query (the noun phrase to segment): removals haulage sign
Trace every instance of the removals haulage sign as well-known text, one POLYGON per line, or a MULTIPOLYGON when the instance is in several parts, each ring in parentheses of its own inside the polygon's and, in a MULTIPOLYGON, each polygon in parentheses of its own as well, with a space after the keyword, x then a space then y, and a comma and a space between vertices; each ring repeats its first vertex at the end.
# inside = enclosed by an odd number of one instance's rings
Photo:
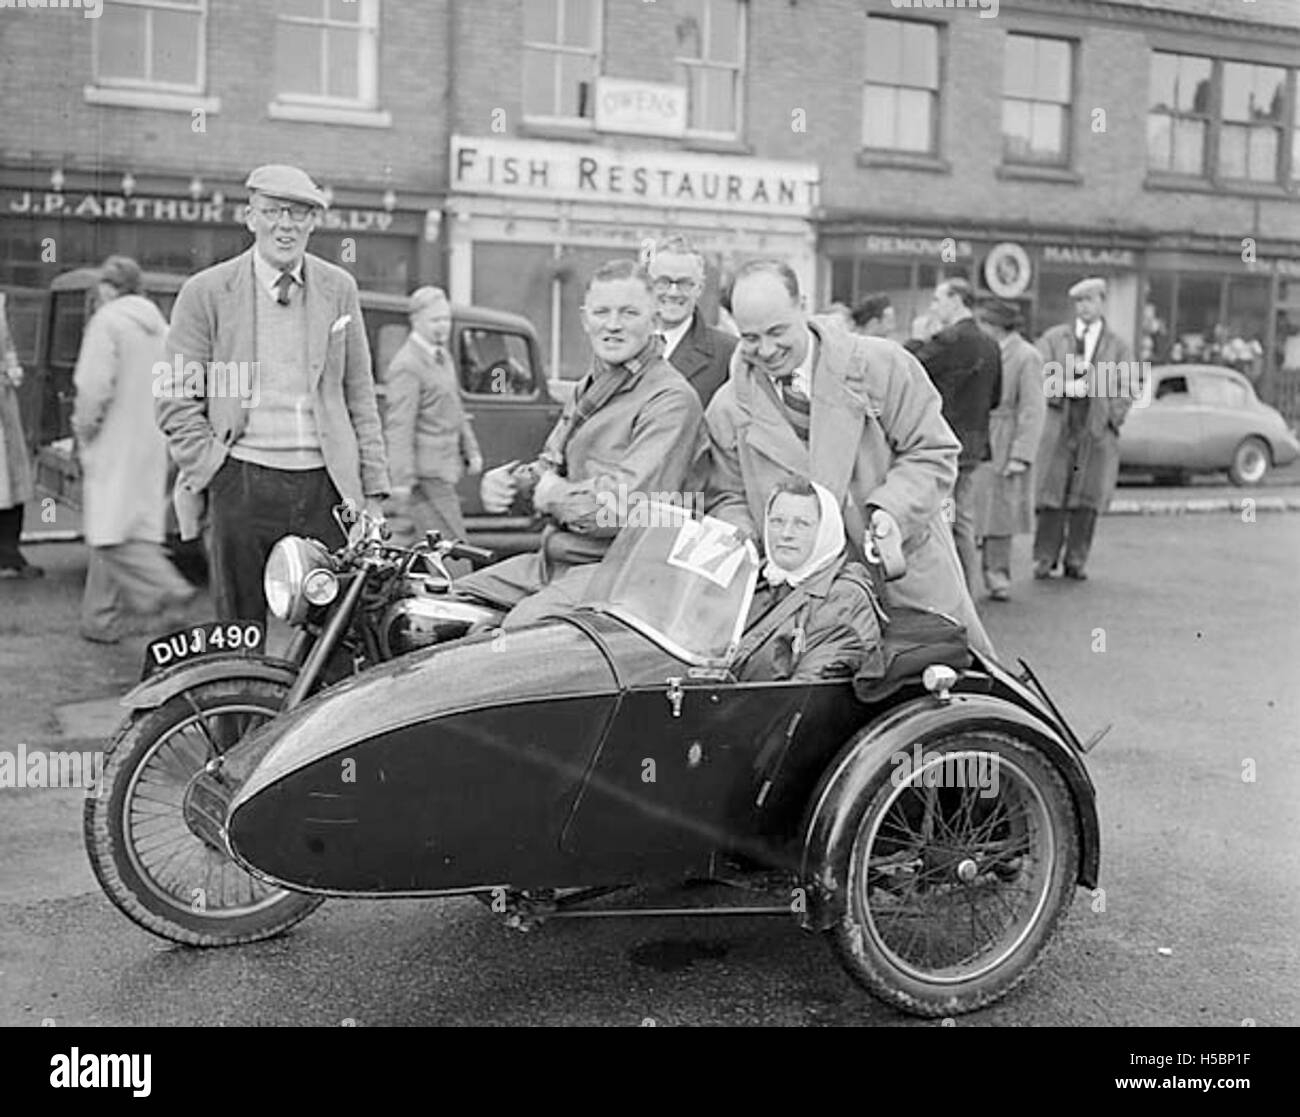
POLYGON ((819 172, 816 164, 664 151, 635 151, 556 142, 522 141, 501 138, 452 136, 451 147, 451 192, 525 198, 587 201, 748 212, 809 218, 818 202, 819 172))

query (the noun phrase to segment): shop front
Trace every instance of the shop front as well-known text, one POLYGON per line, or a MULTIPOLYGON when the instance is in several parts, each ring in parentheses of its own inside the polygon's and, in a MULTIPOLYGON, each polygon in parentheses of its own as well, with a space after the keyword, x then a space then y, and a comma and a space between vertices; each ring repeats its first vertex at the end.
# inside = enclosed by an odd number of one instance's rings
POLYGON ((818 172, 816 165, 740 157, 490 137, 453 136, 451 147, 451 180, 446 214, 449 288, 453 301, 477 303, 523 314, 535 323, 554 378, 576 379, 586 371, 589 351, 582 333, 579 310, 587 277, 606 260, 638 256, 648 242, 673 234, 685 235, 705 256, 708 275, 703 307, 707 318, 715 313, 719 278, 747 258, 768 255, 788 261, 810 291, 815 277, 815 235, 811 220, 817 202, 818 172))
MULTIPOLYGON (((252 241, 243 220, 245 190, 239 183, 160 175, 120 176, 0 167, 0 286, 43 289, 54 276, 76 267, 98 264, 111 253, 132 256, 146 269, 188 275, 241 251, 252 241)), ((335 187, 335 200, 312 238, 310 251, 347 268, 362 288, 403 294, 438 271, 432 241, 436 237, 441 200, 335 187)))
POLYGON ((1025 316, 1027 334, 1035 338, 1052 325, 1068 320, 1073 313, 1067 290, 1083 276, 1106 277, 1110 287, 1106 314, 1114 329, 1131 341, 1135 341, 1142 242, 1007 228, 932 225, 900 227, 879 221, 837 219, 823 222, 819 244, 824 261, 824 302, 837 301, 853 306, 872 293, 888 295, 894 307, 899 341, 908 339, 914 328, 922 330, 934 287, 943 279, 964 278, 973 285, 977 298, 996 297, 1019 304, 1025 316))

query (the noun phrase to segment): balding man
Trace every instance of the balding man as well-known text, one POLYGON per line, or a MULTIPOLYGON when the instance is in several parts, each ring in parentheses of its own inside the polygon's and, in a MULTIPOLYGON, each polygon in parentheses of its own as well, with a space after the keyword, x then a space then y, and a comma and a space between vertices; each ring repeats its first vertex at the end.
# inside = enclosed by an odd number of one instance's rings
POLYGON ((709 511, 759 539, 764 503, 776 484, 790 472, 812 478, 843 501, 845 525, 856 558, 863 558, 870 529, 874 547, 901 540, 906 572, 887 584, 886 601, 945 613, 965 625, 972 646, 991 655, 993 650, 970 597, 942 506, 955 481, 960 444, 941 414, 941 397, 913 356, 891 341, 852 334, 806 313, 795 273, 782 262, 757 260, 740 267, 731 286, 732 313, 741 334, 728 379, 705 413, 713 458, 706 503, 709 511))
POLYGON ((452 322, 449 300, 441 288, 425 286, 412 293, 409 308, 411 332, 390 363, 386 378, 385 430, 395 509, 410 521, 419 539, 429 530, 437 530, 446 538, 465 539, 466 531, 456 487, 466 470, 472 475, 482 472, 483 460, 476 437, 462 405, 455 367, 447 348, 452 322))

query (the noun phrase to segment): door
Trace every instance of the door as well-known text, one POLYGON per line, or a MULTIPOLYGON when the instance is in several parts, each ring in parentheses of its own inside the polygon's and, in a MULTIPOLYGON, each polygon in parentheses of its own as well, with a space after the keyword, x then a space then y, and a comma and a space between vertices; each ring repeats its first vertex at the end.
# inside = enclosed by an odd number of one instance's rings
POLYGON ((1191 386, 1201 425, 1201 441, 1207 466, 1225 468, 1231 464, 1233 452, 1242 439, 1257 431, 1257 418, 1252 408, 1253 394, 1246 384, 1226 375, 1205 374, 1193 378, 1191 386))

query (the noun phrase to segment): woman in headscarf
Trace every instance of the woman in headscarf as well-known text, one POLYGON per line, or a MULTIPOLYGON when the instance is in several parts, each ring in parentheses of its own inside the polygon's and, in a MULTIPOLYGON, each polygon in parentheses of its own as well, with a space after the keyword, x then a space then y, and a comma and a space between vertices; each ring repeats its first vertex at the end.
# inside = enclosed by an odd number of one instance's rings
POLYGON ((737 674, 741 681, 879 676, 883 671, 879 617, 868 574, 861 564, 849 560, 842 514, 829 490, 802 477, 790 477, 777 484, 766 504, 764 528, 765 563, 738 656, 737 674))

